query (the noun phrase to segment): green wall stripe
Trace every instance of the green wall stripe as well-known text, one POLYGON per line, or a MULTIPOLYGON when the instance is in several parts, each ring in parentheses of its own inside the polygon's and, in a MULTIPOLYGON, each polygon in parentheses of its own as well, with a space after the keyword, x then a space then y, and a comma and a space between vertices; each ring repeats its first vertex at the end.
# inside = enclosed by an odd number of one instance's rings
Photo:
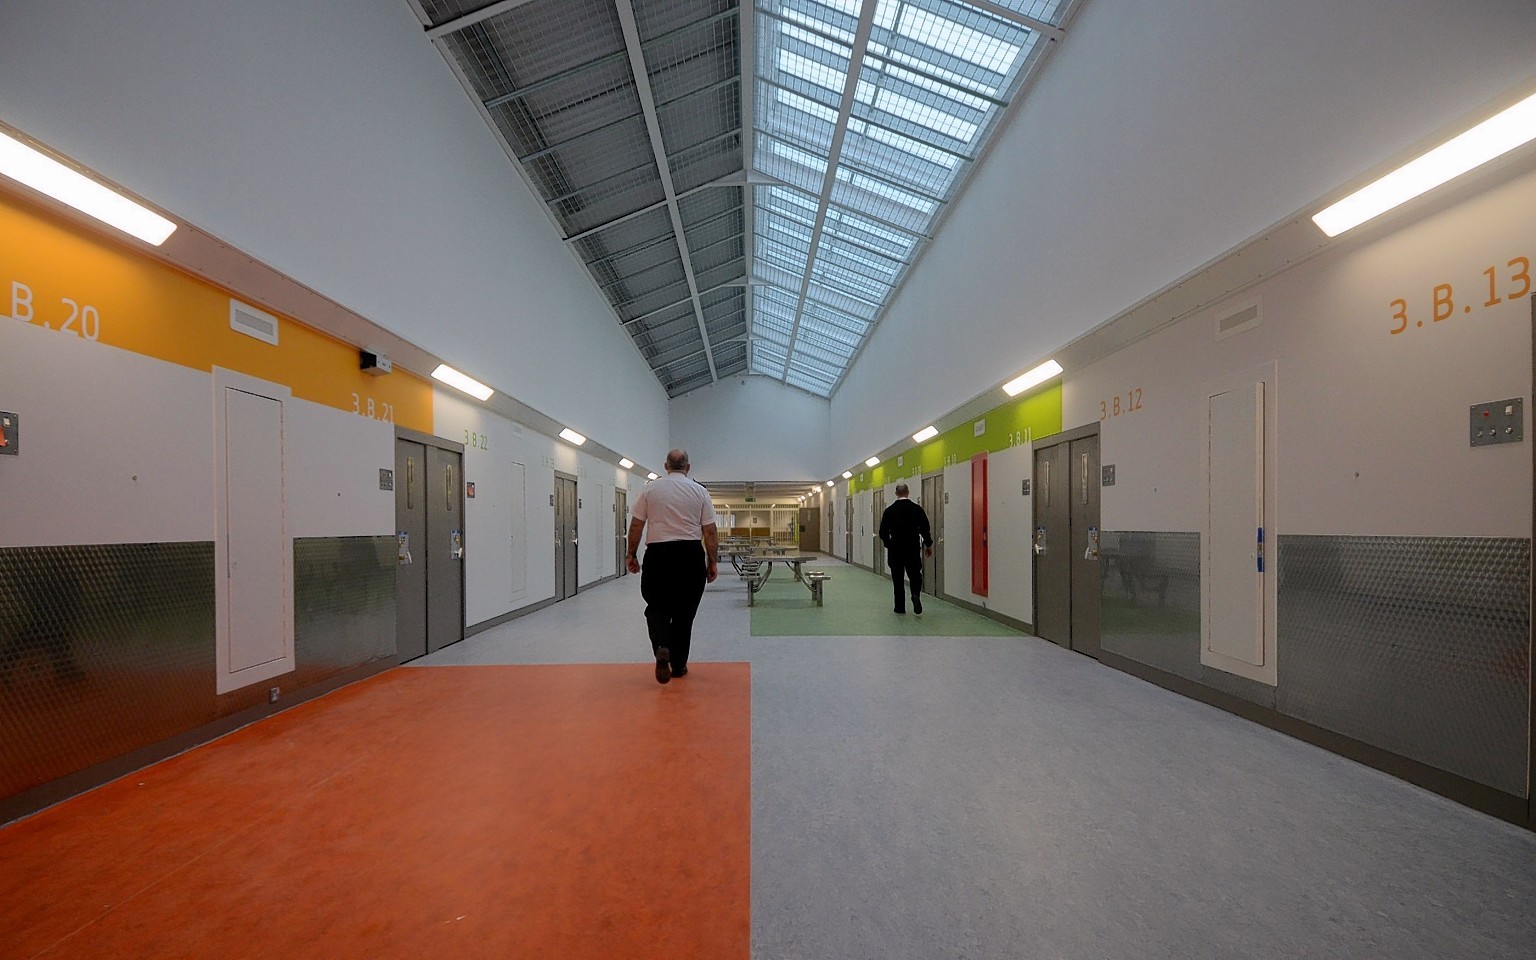
POLYGON ((1018 398, 1014 398, 924 443, 901 451, 876 466, 857 473, 849 482, 849 494, 880 487, 898 480, 937 472, 947 465, 968 460, 977 453, 1002 451, 1023 441, 1052 435, 1062 430, 1062 382, 1058 380, 1052 384, 1018 398), (974 421, 986 420, 986 429, 980 437, 973 434, 974 421), (902 457, 903 464, 898 466, 895 459, 902 457))

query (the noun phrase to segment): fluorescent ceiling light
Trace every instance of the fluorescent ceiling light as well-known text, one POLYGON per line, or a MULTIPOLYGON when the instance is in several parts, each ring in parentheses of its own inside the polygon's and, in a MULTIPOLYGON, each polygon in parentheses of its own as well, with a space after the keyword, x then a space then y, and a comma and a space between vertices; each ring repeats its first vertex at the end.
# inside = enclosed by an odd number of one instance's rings
POLYGON ((1536 95, 1533 95, 1408 163, 1314 215, 1312 219, 1329 237, 1336 236, 1456 177, 1504 154, 1536 138, 1536 95))
POLYGON ((1016 378, 1004 384, 1002 389, 1010 396, 1015 396, 1063 372, 1062 366, 1053 359, 1045 362, 1016 378))
POLYGON ((852 475, 851 471, 844 471, 842 475, 843 479, 851 479, 852 475))
POLYGON ((445 364, 441 364, 430 374, 433 378, 452 386, 482 401, 486 400, 495 393, 491 388, 473 379, 445 364))
POLYGON ((562 428, 559 434, 560 437, 575 445, 579 446, 585 443, 588 438, 568 428, 562 428))
POLYGON ((937 436, 938 432, 937 428, 933 425, 929 425, 913 435, 912 440, 920 443, 937 436))
POLYGON ((85 176, 0 131, 0 173, 152 245, 160 246, 176 228, 176 224, 148 208, 85 176))
POLYGON ((865 461, 865 465, 869 467, 876 466, 880 461, 877 456, 872 456, 865 461))
POLYGON ((825 485, 830 488, 834 486, 834 480, 828 480, 825 485))
POLYGON ((624 469, 628 470, 634 467, 634 462, 627 458, 621 457, 618 464, 624 469))
POLYGON ((646 475, 648 480, 652 480, 658 479, 658 474, 651 472, 646 475))

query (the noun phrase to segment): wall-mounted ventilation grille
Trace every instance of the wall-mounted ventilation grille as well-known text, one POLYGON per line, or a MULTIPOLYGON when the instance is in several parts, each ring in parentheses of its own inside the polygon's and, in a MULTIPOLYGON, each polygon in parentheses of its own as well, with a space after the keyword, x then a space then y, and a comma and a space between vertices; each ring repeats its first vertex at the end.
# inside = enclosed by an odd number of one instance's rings
POLYGON ((1220 340, 1254 328, 1261 322, 1259 303, 1254 303, 1230 315, 1218 320, 1216 326, 1216 339, 1220 340))
POLYGON ((278 344, 278 321, 276 317, 241 302, 231 299, 230 304, 230 325, 233 330, 274 345, 278 344))

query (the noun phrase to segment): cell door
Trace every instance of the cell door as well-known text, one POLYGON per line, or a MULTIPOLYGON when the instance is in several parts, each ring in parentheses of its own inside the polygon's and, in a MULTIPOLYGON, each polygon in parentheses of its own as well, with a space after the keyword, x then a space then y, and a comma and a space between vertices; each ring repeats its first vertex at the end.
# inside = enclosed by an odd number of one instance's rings
POLYGON ((943 595, 944 521, 944 490, 942 474, 936 474, 922 479, 923 507, 929 518, 931 534, 933 538, 933 556, 925 560, 925 585, 930 594, 936 597, 943 595))
POLYGON ((1071 536, 1071 649, 1097 658, 1100 650, 1100 608, 1102 581, 1099 558, 1100 510, 1099 438, 1095 435, 1070 441, 1069 453, 1071 536))
POLYGON ((799 508, 798 515, 799 530, 798 535, 798 548, 803 553, 819 552, 820 536, 820 510, 814 507, 799 508))
POLYGON ((616 532, 613 539, 613 564, 621 577, 629 576, 629 568, 624 562, 624 558, 629 552, 629 490, 614 490, 613 495, 613 528, 616 532))
POLYGON ((397 658, 404 663, 427 653, 427 512, 424 494, 426 468, 426 448, 423 444, 397 438, 394 481, 396 506, 396 529, 398 538, 396 576, 396 610, 397 658))
POLYGON ((871 568, 878 572, 887 567, 884 546, 879 536, 880 525, 886 505, 885 500, 885 493, 883 489, 877 489, 872 492, 872 521, 871 526, 872 540, 871 568))
POLYGON ((1070 489, 1068 474, 1069 444, 1059 443, 1044 447, 1037 446, 1034 451, 1033 490, 1034 522, 1033 540, 1034 560, 1035 629, 1036 635, 1065 647, 1071 646, 1071 538, 1070 489))
POLYGON ((853 564, 853 540, 854 536, 853 527, 853 496, 848 496, 845 500, 844 518, 845 522, 845 550, 844 561, 853 564))
POLYGON ((427 561, 426 604, 426 648, 429 653, 463 639, 463 557, 465 534, 463 519, 461 453, 433 446, 427 446, 423 495, 427 518, 424 549, 427 561))
POLYGON ((561 601, 577 594, 578 575, 577 560, 578 539, 577 526, 577 481, 575 477, 556 473, 555 478, 555 497, 556 599, 561 601))

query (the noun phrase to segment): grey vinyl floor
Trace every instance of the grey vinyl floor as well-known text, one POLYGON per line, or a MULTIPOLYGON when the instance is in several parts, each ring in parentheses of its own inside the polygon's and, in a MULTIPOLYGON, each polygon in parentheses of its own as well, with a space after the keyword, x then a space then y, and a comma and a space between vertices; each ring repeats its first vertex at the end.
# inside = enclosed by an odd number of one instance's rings
MULTIPOLYGON (((752 663, 752 933, 754 958, 925 960, 947 958, 1536 958, 1536 836, 1361 765, 1130 677, 1036 638, 750 637, 745 587, 724 577, 707 591, 696 624, 692 667, 703 672, 712 660, 752 663)), ((415 664, 631 662, 650 670, 637 577, 625 577, 461 642, 415 664)), ((871 610, 873 630, 889 610, 871 610)))

